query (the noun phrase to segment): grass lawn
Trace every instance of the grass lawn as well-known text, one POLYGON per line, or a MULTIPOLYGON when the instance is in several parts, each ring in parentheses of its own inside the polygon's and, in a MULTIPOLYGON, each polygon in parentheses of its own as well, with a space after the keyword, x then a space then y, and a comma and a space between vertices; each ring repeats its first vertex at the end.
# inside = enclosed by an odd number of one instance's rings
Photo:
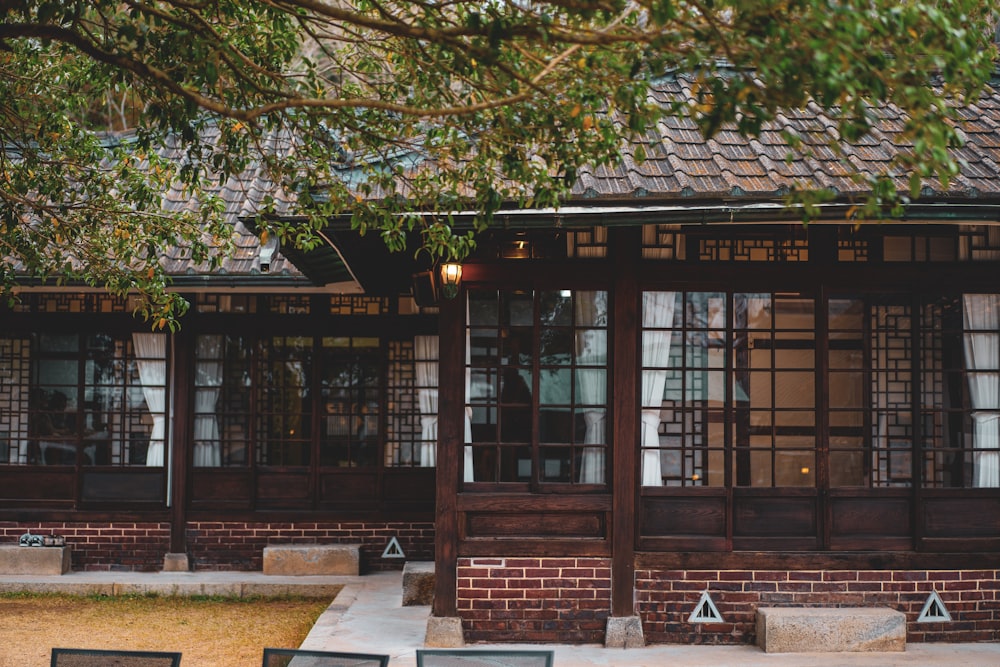
POLYGON ((0 667, 49 667, 51 647, 178 651, 183 653, 181 664, 185 667, 260 667, 264 646, 296 648, 300 645, 321 613, 328 607, 332 599, 276 598, 167 597, 149 596, 83 597, 53 594, 1 594, 0 599, 0 667))

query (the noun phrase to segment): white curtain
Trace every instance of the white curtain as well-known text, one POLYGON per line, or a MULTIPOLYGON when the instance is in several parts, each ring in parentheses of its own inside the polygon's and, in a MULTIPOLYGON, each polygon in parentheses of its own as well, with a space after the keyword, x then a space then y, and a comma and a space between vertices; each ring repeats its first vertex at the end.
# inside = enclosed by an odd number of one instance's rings
MULTIPOLYGON (((577 338, 576 363, 580 366, 600 366, 600 368, 576 368, 577 390, 576 402, 584 407, 585 428, 584 445, 600 445, 592 447, 584 447, 578 482, 590 484, 603 484, 605 480, 605 427, 607 392, 606 360, 607 356, 607 329, 580 329, 577 338)), ((603 291, 591 292, 577 292, 574 312, 575 324, 579 327, 607 327, 607 293, 603 291)))
POLYGON ((439 373, 438 369, 439 341, 438 336, 415 336, 415 361, 421 428, 421 443, 419 455, 419 465, 423 467, 435 467, 438 433, 438 393, 439 373))
POLYGON ((146 466, 164 466, 164 456, 166 377, 166 334, 134 333, 133 338, 138 371, 142 385, 143 394, 152 419, 152 427, 146 459, 146 466))
POLYGON ((975 487, 991 488, 1000 487, 1000 454, 997 449, 1000 444, 1000 362, 1000 295, 990 294, 965 294, 963 298, 964 342, 965 359, 973 411, 974 428, 973 449, 990 451, 974 451, 974 474, 973 483, 975 487))
POLYGON ((223 372, 222 355, 222 336, 218 335, 198 336, 196 344, 197 360, 196 372, 197 384, 195 398, 194 439, 193 465, 197 467, 217 467, 221 465, 220 431, 216 407, 221 388, 223 372))
POLYGON ((641 424, 642 486, 663 486, 658 433, 669 359, 672 331, 646 329, 672 326, 675 306, 675 292, 643 292, 642 366, 641 424))
MULTIPOLYGON (((474 482, 473 448, 469 445, 473 442, 472 431, 472 408, 469 404, 472 398, 471 381, 471 333, 467 325, 466 329, 465 352, 465 400, 464 431, 464 460, 463 481, 468 482, 474 482)), ((466 322, 469 323, 469 307, 467 298, 466 303, 466 322)))

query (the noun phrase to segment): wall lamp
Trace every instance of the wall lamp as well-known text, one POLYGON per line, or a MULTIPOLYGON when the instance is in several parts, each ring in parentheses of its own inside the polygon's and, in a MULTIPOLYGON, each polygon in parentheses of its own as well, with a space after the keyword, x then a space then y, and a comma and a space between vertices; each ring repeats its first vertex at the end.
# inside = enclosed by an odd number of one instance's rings
POLYGON ((440 270, 441 289, 444 297, 450 299, 457 296, 462 276, 462 265, 457 263, 446 263, 441 265, 440 270))

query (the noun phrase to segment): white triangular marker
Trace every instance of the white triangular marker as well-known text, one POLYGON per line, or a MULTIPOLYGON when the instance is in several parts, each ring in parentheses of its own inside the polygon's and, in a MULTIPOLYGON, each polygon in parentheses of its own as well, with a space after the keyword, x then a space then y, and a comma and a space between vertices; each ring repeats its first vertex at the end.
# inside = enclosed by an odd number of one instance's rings
POLYGON ((720 622, 724 621, 706 589, 688 620, 689 623, 703 623, 720 622))
POLYGON ((395 536, 390 539, 390 540, 382 554, 381 558, 405 558, 405 554, 395 536))
POLYGON ((936 591, 931 591, 916 622, 949 622, 952 620, 950 614, 936 591))

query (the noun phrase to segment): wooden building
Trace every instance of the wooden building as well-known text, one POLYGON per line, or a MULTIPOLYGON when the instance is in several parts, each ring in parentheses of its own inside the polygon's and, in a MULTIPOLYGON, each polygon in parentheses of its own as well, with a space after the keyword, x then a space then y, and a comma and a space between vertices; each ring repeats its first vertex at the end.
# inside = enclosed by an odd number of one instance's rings
MULTIPOLYGON (((900 115, 883 109, 871 135, 839 158, 824 147, 831 123, 816 108, 788 114, 752 141, 725 130, 708 142, 685 120, 664 122, 640 164, 626 154, 620 167, 585 173, 564 208, 503 213, 449 289, 334 219, 326 232, 331 244, 309 253, 279 250, 263 270, 256 238, 236 219, 249 202, 229 201, 245 248, 210 276, 167 256, 179 290, 194 304, 177 334, 151 333, 124 302, 96 292, 26 286, 16 307, 0 312, 0 532, 10 540, 28 530, 65 535, 78 569, 159 569, 165 553, 187 553, 194 569, 259 569, 263 545, 279 542, 361 542, 366 571, 401 566, 382 552, 394 537, 409 560, 436 560, 435 617, 461 617, 466 640, 604 642, 609 621, 638 617, 646 642, 744 642, 752 640, 754 610, 761 605, 879 605, 907 612, 910 640, 992 640, 1000 631, 1000 95, 991 91, 965 113, 962 173, 942 192, 930 182, 903 219, 857 225, 848 218, 859 186, 851 174, 874 172, 899 148, 900 115), (807 227, 780 200, 797 179, 835 190, 836 196, 807 227), (931 593, 937 593, 952 620, 917 621, 931 593), (806 151, 791 157, 781 128, 802 137, 806 151), (706 591, 719 617, 694 614, 706 591)), ((665 82, 662 95, 678 94, 682 82, 665 82)))

